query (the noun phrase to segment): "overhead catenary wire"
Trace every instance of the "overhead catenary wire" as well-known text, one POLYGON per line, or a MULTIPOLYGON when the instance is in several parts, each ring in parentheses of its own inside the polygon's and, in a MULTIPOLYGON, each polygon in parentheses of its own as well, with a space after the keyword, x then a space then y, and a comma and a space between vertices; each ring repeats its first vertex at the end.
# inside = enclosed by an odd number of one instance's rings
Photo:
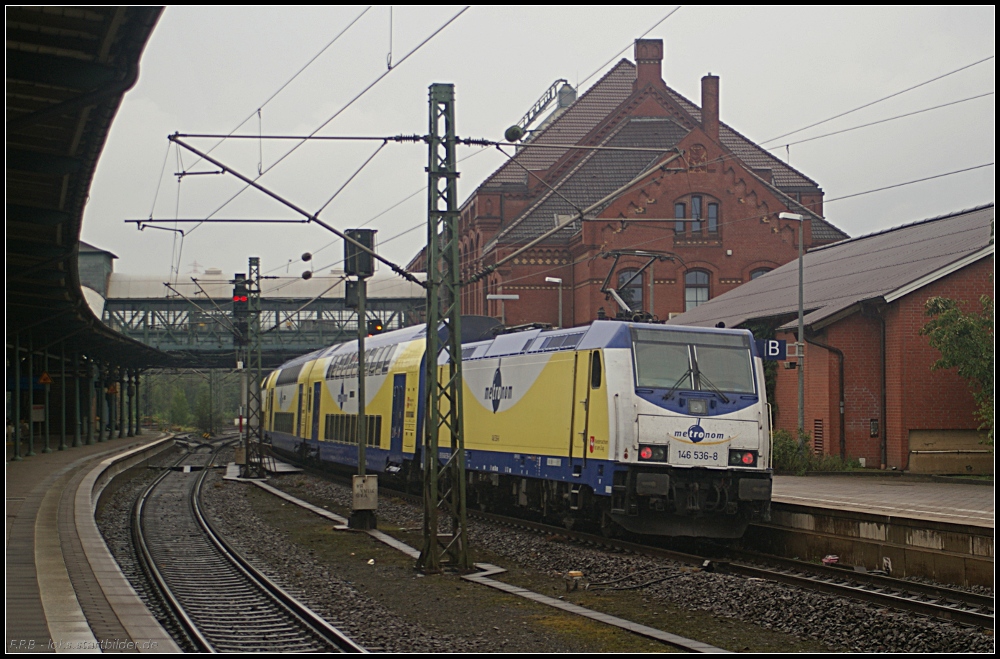
POLYGON ((995 54, 990 56, 976 61, 912 86, 893 93, 811 124, 763 141, 758 143, 758 146, 789 136, 828 122, 882 102, 952 75, 995 58, 995 54))
MULTIPOLYGON (((935 106, 873 122, 811 138, 800 141, 804 142, 831 136, 852 130, 882 123, 896 119, 980 98, 993 94, 994 92, 987 93, 935 106)), ((562 149, 595 150, 646 151, 660 153, 664 153, 664 149, 643 147, 609 147, 598 145, 587 146, 577 145, 528 144, 523 146, 527 148, 558 148, 562 149)), ((361 140, 382 141, 384 145, 388 139, 395 139, 399 141, 416 141, 414 136, 391 138, 383 136, 321 136, 313 139, 336 140, 361 140)), ((372 221, 426 190, 426 185, 373 217, 360 226, 365 226, 372 221)), ((477 143, 486 142, 494 145, 515 164, 521 166, 515 161, 515 156, 511 156, 498 148, 505 143, 485 140, 476 140, 477 143)), ((387 243, 396 238, 419 228, 423 224, 418 224, 382 242, 387 243)), ((307 136, 268 136, 264 139, 311 139, 307 136)), ((557 194, 579 211, 577 207, 554 188, 543 181, 555 194, 557 194)), ((331 241, 313 253, 316 253, 333 245, 338 241, 331 241)), ((481 150, 471 154, 462 160, 470 158, 483 152, 488 147, 484 146, 481 150)), ((212 137, 212 135, 196 134, 186 134, 183 136, 194 137, 212 137)), ((539 178, 537 175, 523 167, 528 174, 539 178)), ((251 138, 255 136, 234 136, 238 138, 251 138)), ((713 162, 727 158, 736 156, 725 156, 724 158, 716 159, 713 162)), ((343 262, 341 260, 330 265, 336 265, 343 262)), ((702 167, 705 163, 700 163, 696 167, 702 167)), ((642 176, 648 175, 647 171, 642 176)), ((831 199, 826 202, 834 201, 831 199)), ((690 165, 687 169, 691 169, 690 165)))
MULTIPOLYGON (((448 20, 401 58, 394 67, 383 72, 339 109, 335 112, 310 133, 308 137, 312 137, 345 111, 393 71, 397 70, 402 64, 450 25, 470 8, 466 6, 448 20)), ((284 153, 277 160, 262 171, 253 181, 257 180, 267 174, 309 140, 303 140, 284 153)), ((208 215, 206 219, 210 218, 220 211, 252 186, 248 184, 239 190, 208 215)), ((187 232, 191 232, 202 225, 197 225, 187 232)))
MULTIPOLYGON (((419 194, 420 191, 419 190, 416 194, 415 192, 413 196, 416 196, 414 195, 419 194)), ((418 227, 414 227, 414 229, 419 228, 419 225, 418 227)), ((819 139, 817 138, 810 138, 813 139, 819 139)), ((677 9, 673 10, 676 11, 676 10, 677 9)), ((409 198, 410 197, 406 198, 409 199, 409 198)))
MULTIPOLYGON (((375 220, 420 194, 426 192, 427 186, 425 185, 405 197, 362 223, 356 228, 362 228, 369 225, 375 220)), ((381 240, 379 244, 385 244, 395 239, 422 227, 426 227, 426 222, 422 221, 399 233, 385 240, 381 240)), ((459 163, 463 162, 487 151, 491 147, 482 147, 481 149, 462 158, 458 159, 459 163)), ((326 249, 339 242, 336 238, 311 252, 314 255, 326 249)), ((342 259, 324 267, 330 267, 344 263, 342 259)), ((290 260, 287 265, 300 262, 302 258, 290 260)), ((281 266, 280 265, 267 272, 269 273, 279 270, 281 266)))
MULTIPOLYGON (((243 120, 230 131, 229 135, 219 136, 219 142, 209 148, 206 153, 210 153, 255 116, 259 117, 262 109, 275 98, 335 43, 368 12, 372 6, 368 6, 311 58, 294 74, 243 120)), ((200 161, 196 161, 192 166, 196 165, 200 161)))
POLYGON ((333 194, 320 208, 315 211, 313 215, 319 215, 361 172, 382 150, 388 142, 384 140, 377 148, 355 171, 333 194))
MULTIPOLYGON (((633 45, 634 41, 632 41, 608 60, 583 79, 578 81, 577 88, 593 77, 618 57, 624 53, 633 45)), ((679 5, 669 12, 637 38, 643 38, 653 30, 668 19, 682 7, 679 5)))
POLYGON ((864 128, 885 123, 939 109, 994 95, 996 91, 991 91, 970 97, 949 102, 898 115, 875 121, 862 124, 839 130, 791 142, 773 147, 767 147, 768 150, 774 150, 788 147, 864 128))
POLYGON ((252 187, 305 217, 311 222, 320 226, 335 234, 342 239, 352 243, 360 249, 368 253, 374 258, 390 267, 397 274, 422 286, 426 285, 419 281, 396 264, 376 253, 349 236, 344 234, 320 219, 316 214, 312 214, 261 185, 252 179, 227 166, 221 162, 185 143, 175 136, 171 136, 171 140, 222 169, 245 183, 248 187, 252 187))

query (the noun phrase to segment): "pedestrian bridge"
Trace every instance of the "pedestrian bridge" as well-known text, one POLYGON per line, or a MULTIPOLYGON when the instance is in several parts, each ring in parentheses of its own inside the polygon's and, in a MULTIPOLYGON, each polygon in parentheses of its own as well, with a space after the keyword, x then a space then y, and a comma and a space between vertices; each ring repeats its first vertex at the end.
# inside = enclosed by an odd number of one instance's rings
MULTIPOLYGON (((105 291, 95 290, 101 286, 84 287, 85 297, 96 315, 111 329, 171 355, 180 367, 231 368, 236 365, 232 319, 233 278, 216 269, 208 269, 203 273, 177 278, 176 282, 164 282, 162 278, 140 277, 114 273, 107 275, 105 291)), ((345 305, 345 277, 344 272, 333 271, 307 279, 289 276, 261 279, 261 338, 262 360, 265 368, 275 367, 293 357, 336 343, 356 339, 358 329, 358 313, 345 305)), ((425 322, 426 291, 421 285, 394 276, 378 274, 368 281, 366 320, 379 320, 386 331, 425 322)))

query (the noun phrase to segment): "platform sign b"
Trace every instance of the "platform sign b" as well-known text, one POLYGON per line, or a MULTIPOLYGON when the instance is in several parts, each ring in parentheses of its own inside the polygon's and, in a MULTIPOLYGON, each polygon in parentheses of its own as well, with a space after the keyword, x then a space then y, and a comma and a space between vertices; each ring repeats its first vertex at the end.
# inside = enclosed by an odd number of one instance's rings
POLYGON ((769 339, 765 340, 755 340, 758 352, 762 359, 770 361, 782 361, 787 359, 787 341, 783 340, 769 339))

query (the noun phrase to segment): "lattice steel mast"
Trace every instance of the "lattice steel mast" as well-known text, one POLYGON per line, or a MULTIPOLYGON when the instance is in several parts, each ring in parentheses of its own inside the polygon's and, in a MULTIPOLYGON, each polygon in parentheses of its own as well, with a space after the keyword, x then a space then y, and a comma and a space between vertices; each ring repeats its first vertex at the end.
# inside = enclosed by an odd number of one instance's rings
POLYGON ((261 282, 259 257, 250 257, 247 283, 248 305, 247 339, 243 359, 246 388, 246 405, 247 421, 245 434, 246 462, 242 474, 244 478, 266 478, 266 472, 262 456, 263 424, 261 393, 262 369, 261 333, 261 282))
POLYGON ((439 572, 443 561, 458 569, 470 569, 467 538, 465 460, 462 403, 460 272, 458 233, 457 171, 455 153, 454 86, 450 84, 432 84, 429 91, 430 117, 428 137, 429 157, 427 272, 427 322, 425 364, 426 400, 423 450, 424 480, 424 513, 423 546, 416 566, 426 572, 439 572), (439 509, 451 518, 450 534, 438 534, 439 509), (448 443, 447 460, 442 466, 439 460, 439 440, 448 443), (439 355, 446 358, 447 365, 440 376, 438 367, 439 355), (437 329, 442 326, 447 329, 445 341, 441 341, 437 329))

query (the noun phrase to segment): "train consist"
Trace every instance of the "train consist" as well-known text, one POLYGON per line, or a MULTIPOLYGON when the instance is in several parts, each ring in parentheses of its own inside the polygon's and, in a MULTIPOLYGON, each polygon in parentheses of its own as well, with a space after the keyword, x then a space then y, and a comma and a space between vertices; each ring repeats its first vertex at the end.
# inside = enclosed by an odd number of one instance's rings
MULTIPOLYGON (((603 320, 584 327, 555 330, 531 329, 463 343, 464 412, 469 504, 491 509, 516 507, 568 523, 586 520, 610 533, 621 527, 639 534, 723 538, 740 537, 750 521, 768 516, 771 492, 770 421, 761 359, 749 331, 710 329, 603 320)), ((265 379, 263 392, 265 436, 276 450, 346 466, 357 466, 356 442, 358 365, 357 342, 337 345, 288 362, 265 379)), ((419 480, 424 406, 424 325, 373 336, 366 340, 366 470, 397 478, 419 480)), ((442 436, 442 457, 451 452, 442 436)))

